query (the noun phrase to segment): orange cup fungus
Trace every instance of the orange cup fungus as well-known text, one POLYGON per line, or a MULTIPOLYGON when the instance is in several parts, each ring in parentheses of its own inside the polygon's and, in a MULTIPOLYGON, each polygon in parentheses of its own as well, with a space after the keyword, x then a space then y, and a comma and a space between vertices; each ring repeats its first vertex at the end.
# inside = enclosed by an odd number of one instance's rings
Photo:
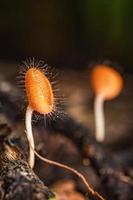
POLYGON ((95 94, 94 110, 95 120, 95 125, 96 137, 97 141, 101 142, 104 140, 105 134, 105 128, 104 111, 103 104, 105 100, 110 100, 114 98, 119 95, 123 87, 123 80, 120 74, 114 69, 106 65, 97 65, 92 69, 91 76, 91 84, 95 94))
POLYGON ((34 60, 33 59, 33 64, 30 64, 28 67, 26 62, 27 69, 25 72, 24 77, 25 87, 28 100, 28 104, 29 104, 26 111, 26 122, 25 120, 26 126, 26 132, 27 136, 30 146, 29 159, 29 163, 32 169, 34 166, 35 158, 34 151, 35 147, 34 140, 33 136, 31 123, 32 119, 32 115, 34 111, 44 115, 51 115, 51 113, 54 113, 56 108, 54 100, 54 96, 51 82, 50 82, 46 76, 44 71, 43 70, 39 68, 38 64, 34 64, 34 60))

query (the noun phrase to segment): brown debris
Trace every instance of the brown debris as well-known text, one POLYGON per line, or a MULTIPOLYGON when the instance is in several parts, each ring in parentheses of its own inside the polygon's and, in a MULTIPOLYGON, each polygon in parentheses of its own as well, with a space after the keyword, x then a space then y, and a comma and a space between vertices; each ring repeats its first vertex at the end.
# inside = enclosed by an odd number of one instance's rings
POLYGON ((53 190, 54 190, 56 194, 57 200, 85 200, 84 196, 81 193, 77 192, 75 186, 76 188, 75 182, 72 180, 63 180, 61 181, 60 181, 54 184, 56 185, 53 186, 53 190))

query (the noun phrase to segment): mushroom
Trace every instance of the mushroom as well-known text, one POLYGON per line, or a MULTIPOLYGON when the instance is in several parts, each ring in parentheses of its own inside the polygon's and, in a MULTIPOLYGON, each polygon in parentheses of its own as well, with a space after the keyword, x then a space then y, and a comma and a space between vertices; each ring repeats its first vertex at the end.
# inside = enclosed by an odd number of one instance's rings
POLYGON ((35 149, 34 141, 31 124, 33 111, 35 111, 41 114, 46 115, 54 111, 54 97, 52 87, 50 82, 43 72, 38 68, 36 67, 30 67, 27 71, 25 75, 25 86, 29 104, 26 111, 26 121, 25 119, 26 125, 26 132, 28 140, 30 145, 29 162, 29 163, 32 169, 34 165, 34 151, 32 150, 35 149), (32 146, 33 149, 31 149, 31 146, 32 146))
POLYGON ((120 74, 114 69, 113 68, 106 65, 102 65, 102 64, 94 67, 91 72, 91 84, 95 94, 94 108, 95 124, 95 128, 96 140, 100 142, 101 142, 104 140, 105 134, 105 128, 104 109, 104 101, 106 100, 110 100, 114 98, 119 95, 123 87, 123 80, 120 74))

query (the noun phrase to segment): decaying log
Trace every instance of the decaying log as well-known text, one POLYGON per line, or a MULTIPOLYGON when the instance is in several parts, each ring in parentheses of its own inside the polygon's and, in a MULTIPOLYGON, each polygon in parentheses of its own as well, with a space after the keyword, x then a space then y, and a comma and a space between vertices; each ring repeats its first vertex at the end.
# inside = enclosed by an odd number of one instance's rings
MULTIPOLYGON (((15 142, 15 138, 10 137, 11 132, 10 128, 5 124, 1 124, 3 125, 0 125, 0 200, 29 200, 27 199, 36 200, 54 200, 55 198, 54 194, 45 186, 41 180, 37 177, 33 171, 29 166, 25 159, 25 156, 16 144, 15 142)), ((20 138, 19 140, 17 139, 16 141, 19 142, 20 138)))

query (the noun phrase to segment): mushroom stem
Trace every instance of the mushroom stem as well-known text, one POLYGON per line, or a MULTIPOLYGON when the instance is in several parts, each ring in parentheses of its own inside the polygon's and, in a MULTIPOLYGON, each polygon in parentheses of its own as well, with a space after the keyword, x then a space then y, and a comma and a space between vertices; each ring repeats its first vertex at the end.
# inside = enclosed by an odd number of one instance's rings
POLYGON ((98 96, 95 98, 94 107, 95 123, 95 124, 96 140, 100 142, 102 142, 104 140, 105 134, 105 126, 104 111, 103 105, 104 103, 104 98, 100 96, 98 96))
POLYGON ((29 144, 29 164, 32 169, 34 166, 35 161, 35 157, 33 149, 35 149, 34 138, 33 139, 32 126, 32 118, 33 110, 30 106, 29 104, 26 111, 26 117, 25 115, 26 121, 25 119, 26 130, 26 134, 29 144))

